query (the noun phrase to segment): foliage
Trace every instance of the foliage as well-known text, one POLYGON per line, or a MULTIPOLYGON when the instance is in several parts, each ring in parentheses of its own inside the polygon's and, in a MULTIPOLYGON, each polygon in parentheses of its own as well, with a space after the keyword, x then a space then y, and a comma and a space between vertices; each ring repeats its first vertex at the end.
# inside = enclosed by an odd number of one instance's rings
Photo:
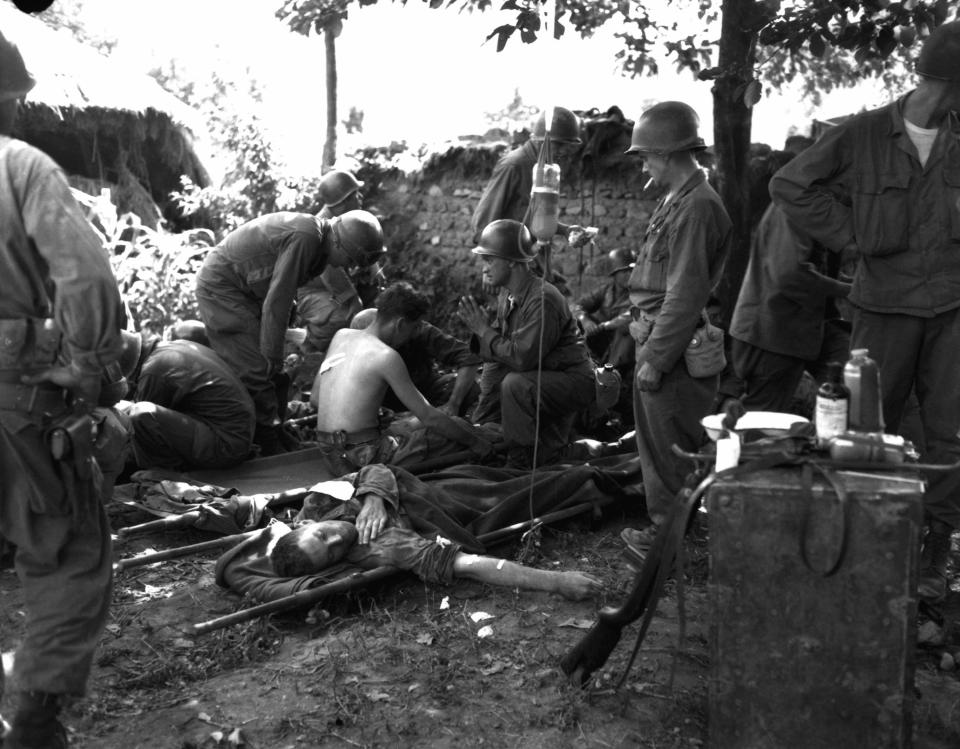
POLYGON ((116 208, 106 194, 95 197, 74 189, 73 194, 81 205, 85 207, 90 224, 98 234, 108 256, 130 318, 129 323, 135 330, 146 330, 159 334, 175 321, 198 318, 195 294, 195 278, 206 252, 214 242, 214 235, 207 229, 197 229, 177 234, 160 229, 154 230, 144 225, 136 215, 131 213, 118 217, 116 208))
POLYGON ((118 43, 118 39, 114 36, 105 35, 98 29, 91 29, 84 19, 87 14, 86 7, 88 0, 59 0, 41 13, 36 15, 38 19, 51 28, 59 30, 67 30, 77 40, 107 55, 111 53, 118 43))

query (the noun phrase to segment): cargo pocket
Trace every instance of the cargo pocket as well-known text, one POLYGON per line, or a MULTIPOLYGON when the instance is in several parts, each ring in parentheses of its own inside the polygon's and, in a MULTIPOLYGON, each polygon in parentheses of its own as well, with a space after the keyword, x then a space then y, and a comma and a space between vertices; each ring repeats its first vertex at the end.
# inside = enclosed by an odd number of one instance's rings
POLYGON ((21 365, 20 357, 26 341, 28 325, 28 319, 5 319, 0 321, 0 369, 16 369, 21 365))
POLYGON ((885 174, 859 174, 853 201, 853 219, 855 235, 860 253, 866 256, 882 257, 908 250, 909 222, 909 187, 911 175, 889 173, 885 174))

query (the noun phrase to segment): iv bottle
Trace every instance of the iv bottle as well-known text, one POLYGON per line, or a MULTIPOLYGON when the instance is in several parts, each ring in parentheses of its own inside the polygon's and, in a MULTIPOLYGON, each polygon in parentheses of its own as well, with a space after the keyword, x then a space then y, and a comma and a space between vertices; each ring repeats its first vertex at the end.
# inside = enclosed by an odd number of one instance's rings
POLYGON ((826 379, 817 392, 815 402, 815 428, 818 442, 821 446, 827 444, 828 440, 846 431, 848 427, 848 421, 850 401, 850 390, 842 383, 843 372, 841 362, 828 362, 826 379))
POLYGON ((531 220, 530 225, 531 233, 538 242, 550 243, 557 232, 559 217, 560 171, 559 164, 547 162, 538 163, 533 166, 533 184, 531 196, 530 211, 531 220))
POLYGON ((867 349, 853 349, 850 357, 844 368, 843 380, 850 393, 850 400, 848 424, 849 430, 857 432, 882 432, 884 427, 882 412, 882 401, 879 371, 876 362, 869 357, 867 349))

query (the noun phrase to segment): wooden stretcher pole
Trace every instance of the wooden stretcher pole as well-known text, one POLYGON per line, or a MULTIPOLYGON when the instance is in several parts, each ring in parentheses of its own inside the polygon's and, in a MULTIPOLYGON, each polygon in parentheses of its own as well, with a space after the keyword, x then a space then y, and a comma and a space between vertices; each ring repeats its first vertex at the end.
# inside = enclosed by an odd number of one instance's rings
MULTIPOLYGON (((214 630, 240 623, 262 616, 316 603, 329 595, 346 592, 358 588, 400 572, 396 567, 382 566, 329 583, 246 609, 193 625, 189 633, 196 635, 204 634, 214 630)), ((581 503, 568 508, 545 514, 537 518, 519 523, 478 536, 478 540, 484 544, 492 543, 508 535, 515 534, 535 524, 553 522, 571 517, 611 502, 612 498, 606 498, 602 501, 581 503)))
POLYGON ((115 563, 113 570, 117 572, 127 569, 152 563, 231 546, 261 532, 264 529, 256 529, 249 532, 220 537, 212 540, 123 559, 115 563))
POLYGON ((197 509, 179 514, 175 514, 144 523, 119 528, 117 531, 118 538, 122 539, 136 534, 157 531, 169 530, 182 527, 189 527, 199 518, 200 513, 197 509))
POLYGON ((195 635, 204 634, 211 631, 247 621, 266 615, 316 603, 329 595, 340 593, 365 586, 399 573, 400 569, 390 566, 382 566, 360 573, 356 573, 347 577, 249 608, 193 625, 190 632, 195 635))

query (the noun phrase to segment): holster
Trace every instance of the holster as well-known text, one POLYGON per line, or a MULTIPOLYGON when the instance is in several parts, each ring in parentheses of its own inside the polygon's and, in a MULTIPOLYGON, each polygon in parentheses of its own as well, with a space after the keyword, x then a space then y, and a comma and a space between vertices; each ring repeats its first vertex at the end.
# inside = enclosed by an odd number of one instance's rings
POLYGON ((91 415, 74 411, 68 411, 52 420, 45 433, 45 440, 51 455, 55 461, 69 463, 78 479, 85 482, 91 478, 95 436, 93 419, 91 415))

